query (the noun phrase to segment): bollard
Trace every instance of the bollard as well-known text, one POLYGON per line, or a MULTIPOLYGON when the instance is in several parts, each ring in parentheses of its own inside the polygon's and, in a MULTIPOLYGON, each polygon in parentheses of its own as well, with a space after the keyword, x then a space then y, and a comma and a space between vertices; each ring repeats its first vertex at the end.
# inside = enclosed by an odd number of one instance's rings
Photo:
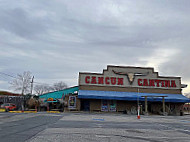
POLYGON ((138 115, 137 113, 137 119, 140 119, 140 106, 138 106, 138 111, 137 109, 138 113, 137 111, 138 115))
POLYGON ((137 115, 137 119, 140 119, 140 115, 137 115))

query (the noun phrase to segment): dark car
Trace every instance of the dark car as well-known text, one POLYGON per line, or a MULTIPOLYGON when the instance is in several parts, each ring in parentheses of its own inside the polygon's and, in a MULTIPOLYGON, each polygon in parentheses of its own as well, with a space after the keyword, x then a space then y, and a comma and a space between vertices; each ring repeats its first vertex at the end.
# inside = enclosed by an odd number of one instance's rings
POLYGON ((4 104, 3 105, 2 103, 1 108, 5 108, 6 111, 11 111, 16 109, 17 108, 15 104, 10 103, 6 103, 4 104))

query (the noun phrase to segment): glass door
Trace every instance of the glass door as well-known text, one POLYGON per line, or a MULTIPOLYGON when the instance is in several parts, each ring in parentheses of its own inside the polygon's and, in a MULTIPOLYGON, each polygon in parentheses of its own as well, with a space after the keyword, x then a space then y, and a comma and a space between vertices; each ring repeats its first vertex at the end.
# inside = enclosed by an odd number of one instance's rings
POLYGON ((101 111, 108 111, 108 100, 102 100, 101 111))
POLYGON ((114 100, 110 100, 109 103, 109 111, 112 112, 116 112, 116 101, 114 100))
POLYGON ((101 111, 104 111, 109 112, 107 111, 112 112, 116 112, 116 101, 114 100, 102 100, 101 109, 101 111))

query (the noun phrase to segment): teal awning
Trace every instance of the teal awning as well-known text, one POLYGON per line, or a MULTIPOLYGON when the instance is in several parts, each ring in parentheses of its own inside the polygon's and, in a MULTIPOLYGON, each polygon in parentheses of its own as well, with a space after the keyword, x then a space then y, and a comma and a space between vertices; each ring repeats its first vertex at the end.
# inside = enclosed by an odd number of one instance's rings
POLYGON ((62 99, 63 98, 64 100, 65 96, 65 95, 69 94, 73 94, 77 91, 78 93, 79 87, 77 86, 73 87, 67 88, 66 89, 58 91, 48 93, 40 95, 39 98, 43 98, 48 99, 49 98, 58 99, 62 99))

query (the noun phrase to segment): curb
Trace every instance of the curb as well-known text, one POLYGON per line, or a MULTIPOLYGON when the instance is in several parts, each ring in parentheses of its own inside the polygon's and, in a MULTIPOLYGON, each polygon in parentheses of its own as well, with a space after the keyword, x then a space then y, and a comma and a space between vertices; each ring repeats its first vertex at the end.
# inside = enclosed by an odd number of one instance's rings
POLYGON ((6 112, 6 110, 2 108, 1 107, 0 112, 6 112))
POLYGON ((11 113, 38 113, 35 111, 8 111, 11 113))
POLYGON ((22 111, 8 111, 11 113, 22 113, 22 111))
POLYGON ((56 111, 47 111, 47 113, 60 113, 62 112, 56 111))
POLYGON ((37 113, 37 111, 25 111, 22 113, 37 113))

